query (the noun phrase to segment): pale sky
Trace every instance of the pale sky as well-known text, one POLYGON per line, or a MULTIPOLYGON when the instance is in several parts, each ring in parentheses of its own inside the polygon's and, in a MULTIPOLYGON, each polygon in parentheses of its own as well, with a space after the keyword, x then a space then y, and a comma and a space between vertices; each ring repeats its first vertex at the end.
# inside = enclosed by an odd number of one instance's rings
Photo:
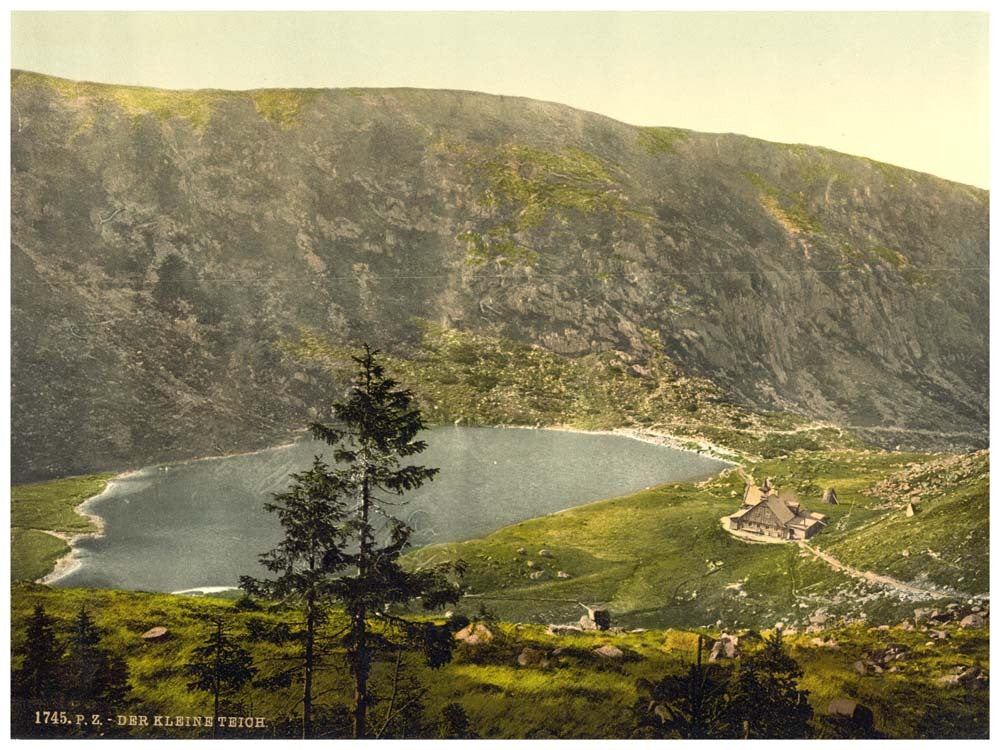
POLYGON ((969 184, 989 187, 988 15, 984 13, 897 12, 879 13, 555 13, 459 13, 13 12, 12 17, 12 67, 81 80, 175 88, 352 87, 407 87, 462 89, 556 101, 639 125, 663 125, 713 132, 736 132, 773 141, 811 144, 881 160, 969 184))

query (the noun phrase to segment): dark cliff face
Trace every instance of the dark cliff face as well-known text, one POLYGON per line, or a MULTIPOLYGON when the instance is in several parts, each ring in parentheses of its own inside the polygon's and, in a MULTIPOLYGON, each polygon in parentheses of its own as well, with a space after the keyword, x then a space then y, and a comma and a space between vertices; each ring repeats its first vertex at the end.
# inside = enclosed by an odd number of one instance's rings
POLYGON ((684 369, 711 378, 737 401, 867 428, 886 443, 928 447, 985 444, 988 418, 988 192, 820 148, 767 143, 739 136, 634 127, 556 104, 462 92, 410 90, 345 90, 286 92, 165 92, 81 84, 16 73, 12 85, 12 443, 15 480, 79 472, 265 445, 301 426, 330 395, 325 381, 278 346, 305 327, 347 343, 368 340, 402 355, 417 341, 418 319, 529 342, 570 357, 610 349, 642 351, 644 328, 658 331, 668 355, 684 369))

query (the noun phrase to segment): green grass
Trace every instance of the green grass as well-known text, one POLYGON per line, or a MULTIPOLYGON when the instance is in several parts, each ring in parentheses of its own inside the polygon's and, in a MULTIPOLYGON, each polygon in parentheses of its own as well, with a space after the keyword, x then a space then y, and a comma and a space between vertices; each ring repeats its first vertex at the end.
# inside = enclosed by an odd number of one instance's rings
MULTIPOLYGON (((425 736, 435 737, 443 706, 457 701, 464 709, 474 732, 487 738, 628 738, 633 730, 632 707, 637 697, 636 681, 684 671, 694 658, 695 634, 678 630, 551 636, 540 626, 490 622, 496 638, 487 649, 459 647, 451 664, 432 671, 411 655, 403 659, 405 678, 426 693, 410 713, 422 720, 425 736), (627 661, 607 663, 592 654, 593 649, 610 642, 630 654, 627 661), (516 656, 526 647, 542 650, 548 657, 547 665, 517 666, 516 656), (565 648, 562 657, 549 654, 556 645, 565 648)), ((817 714, 821 714, 831 699, 845 696, 865 703, 875 709, 877 728, 893 737, 977 737, 988 732, 988 694, 938 686, 937 677, 958 665, 989 666, 988 632, 951 630, 952 638, 927 648, 923 633, 849 626, 824 633, 840 644, 836 650, 812 646, 811 636, 787 637, 785 642, 806 673, 801 681, 817 714), (889 642, 909 645, 912 657, 899 663, 899 673, 862 677, 852 671, 851 664, 872 649, 889 642)), ((212 709, 209 695, 189 690, 183 668, 206 631, 205 616, 222 614, 238 633, 251 618, 290 623, 295 616, 287 611, 237 612, 229 602, 156 594, 94 590, 52 589, 34 584, 12 588, 12 668, 17 669, 26 620, 37 602, 56 618, 57 634, 64 639, 79 608, 84 605, 106 634, 105 645, 126 659, 133 688, 128 714, 204 715, 212 709), (171 631, 168 641, 145 644, 140 637, 145 630, 161 624, 171 631)), ((281 688, 247 687, 238 698, 244 712, 267 717, 270 722, 295 715, 299 686, 281 688)), ((340 649, 333 648, 329 667, 315 674, 320 709, 350 702, 351 686, 340 649)), ((392 666, 378 662, 372 676, 373 693, 381 698, 371 710, 376 726, 384 714, 391 683, 392 666)), ((284 647, 244 641, 263 674, 272 674, 287 652, 284 647)), ((171 738, 197 737, 197 729, 159 730, 171 738)), ((342 612, 331 613, 330 630, 344 624, 342 612)), ((132 730, 136 737, 157 736, 153 727, 132 730)))
POLYGON ((541 256, 525 239, 525 234, 546 225, 557 226, 584 215, 599 213, 620 216, 630 215, 620 175, 599 158, 581 149, 569 148, 556 152, 522 144, 509 144, 468 159, 469 170, 485 184, 478 203, 492 214, 489 227, 483 230, 465 232, 458 238, 466 244, 469 262, 476 266, 495 261, 503 265, 534 266, 541 256))
POLYGON ((41 531, 15 528, 11 530, 11 581, 32 581, 42 578, 52 571, 55 561, 69 552, 70 548, 63 540, 41 531))
POLYGON ((249 92, 257 111, 266 119, 278 125, 283 129, 289 129, 301 124, 305 107, 319 94, 321 90, 310 90, 266 89, 249 92))
MULTIPOLYGON (((75 81, 24 71, 15 71, 12 77, 12 86, 41 85, 50 87, 64 97, 73 99, 80 103, 114 103, 134 119, 149 114, 162 121, 178 118, 188 120, 198 130, 203 129, 211 119, 213 106, 222 101, 229 100, 250 99, 261 116, 285 129, 300 125, 305 107, 321 91, 308 89, 269 89, 239 92, 206 89, 192 90, 170 90, 146 87, 114 85, 75 81)), ((84 118, 81 129, 89 128, 95 120, 90 112, 84 118)))
MULTIPOLYGON (((723 627, 772 627, 777 621, 804 628, 810 614, 822 606, 842 617, 868 616, 871 622, 894 623, 911 613, 912 604, 874 585, 848 577, 791 545, 751 545, 735 539, 721 528, 720 518, 738 509, 744 483, 733 471, 704 485, 672 484, 519 523, 477 540, 426 547, 410 554, 413 564, 462 559, 469 565, 467 579, 472 591, 503 619, 531 622, 575 621, 581 611, 576 602, 607 603, 621 623, 631 626, 680 627, 710 626, 720 619, 723 627), (559 570, 572 575, 569 579, 556 578, 559 570), (542 579, 530 578, 538 570, 546 571, 542 579), (547 549, 552 557, 539 556, 540 549, 547 549)), ((935 568, 930 582, 977 594, 988 589, 988 565, 983 506, 967 507, 970 492, 985 503, 982 483, 946 488, 937 513, 929 507, 916 523, 900 523, 901 514, 869 490, 900 473, 935 460, 927 455, 853 451, 801 452, 748 466, 758 482, 770 475, 779 488, 794 490, 805 507, 828 515, 828 525, 813 541, 846 564, 920 584, 920 566, 890 566, 900 548, 919 541, 938 545, 951 567, 935 568), (841 504, 830 506, 820 504, 824 488, 835 487, 841 504)))
POLYGON ((877 570, 901 579, 923 581, 972 593, 989 593, 989 459, 986 451, 968 456, 948 457, 916 466, 900 478, 893 478, 873 488, 870 495, 887 505, 877 523, 861 528, 829 545, 830 554, 848 559, 860 567, 877 570), (918 512, 910 518, 905 515, 906 502, 915 502, 918 512))
POLYGON ((52 531, 68 534, 85 533, 97 530, 91 521, 75 512, 75 508, 88 498, 103 492, 113 474, 95 474, 11 487, 11 580, 35 580, 50 572, 55 563, 67 550, 66 543, 42 531, 52 531))
POLYGON ((822 236, 825 232, 803 194, 780 189, 758 174, 753 172, 745 172, 744 177, 754 185, 761 193, 761 205, 782 224, 791 230, 797 232, 822 236))
POLYGON ((663 127, 639 127, 638 142, 647 153, 654 155, 676 152, 677 145, 689 139, 692 131, 677 128, 663 127))

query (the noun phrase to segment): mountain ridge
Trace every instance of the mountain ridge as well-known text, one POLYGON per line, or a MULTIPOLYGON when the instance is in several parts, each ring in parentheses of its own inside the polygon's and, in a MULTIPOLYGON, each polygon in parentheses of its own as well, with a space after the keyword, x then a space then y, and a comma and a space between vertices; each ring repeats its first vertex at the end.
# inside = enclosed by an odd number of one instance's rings
POLYGON ((420 89, 176 92, 69 82, 29 73, 12 74, 12 439, 14 475, 20 481, 267 445, 316 416, 332 387, 325 373, 288 353, 303 328, 343 345, 369 340, 399 357, 420 354, 419 320, 542 348, 564 358, 621 350, 639 361, 651 355, 642 331, 655 330, 669 359, 685 373, 710 379, 738 404, 757 410, 782 410, 865 430, 867 439, 925 449, 979 447, 986 441, 988 360, 988 191, 819 147, 778 145, 744 136, 633 126, 561 105, 520 98, 420 89))

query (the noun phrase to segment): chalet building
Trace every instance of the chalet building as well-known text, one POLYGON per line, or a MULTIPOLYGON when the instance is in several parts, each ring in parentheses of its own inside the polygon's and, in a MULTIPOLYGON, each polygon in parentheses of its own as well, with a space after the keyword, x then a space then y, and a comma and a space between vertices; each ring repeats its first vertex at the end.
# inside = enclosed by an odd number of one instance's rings
POLYGON ((822 528, 826 520, 826 515, 805 510, 792 495, 776 492, 768 478, 760 487, 752 483, 746 485, 741 509, 729 517, 729 528, 734 531, 741 531, 767 537, 791 540, 808 539, 822 528))

